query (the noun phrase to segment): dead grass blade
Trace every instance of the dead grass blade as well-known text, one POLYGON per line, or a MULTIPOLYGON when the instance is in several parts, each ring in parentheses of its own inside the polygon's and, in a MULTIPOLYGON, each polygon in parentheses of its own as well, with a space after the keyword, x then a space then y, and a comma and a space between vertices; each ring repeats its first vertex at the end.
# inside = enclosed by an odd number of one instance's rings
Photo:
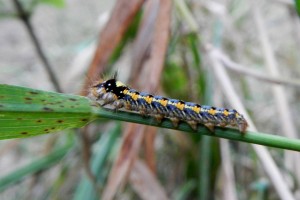
MULTIPOLYGON (((157 0, 153 1, 148 1, 147 4, 145 14, 137 38, 135 45, 135 53, 133 59, 137 69, 134 70, 133 77, 140 77, 139 83, 143 83, 139 86, 148 91, 153 92, 157 90, 163 66, 168 42, 169 34, 170 19, 171 1, 160 1, 157 0), (143 38, 148 38, 145 36, 151 36, 149 42, 143 41, 143 38), (146 60, 144 55, 149 55, 146 60), (148 33, 149 29, 153 32, 148 33)), ((147 163, 150 163, 152 169, 154 172, 155 161, 153 144, 156 133, 156 128, 147 129, 151 132, 145 132, 145 126, 129 124, 126 130, 131 130, 129 134, 125 134, 123 138, 123 142, 117 159, 109 176, 109 180, 107 186, 104 191, 103 199, 112 199, 116 193, 121 184, 124 183, 128 173, 132 170, 132 164, 135 160, 136 152, 138 152, 143 138, 145 137, 145 141, 147 163), (129 142, 133 144, 135 145, 129 145, 129 142)))
MULTIPOLYGON (((239 97, 236 92, 226 71, 222 64, 218 60, 216 54, 218 54, 218 49, 213 48, 208 46, 207 48, 210 60, 212 64, 213 70, 217 80, 218 80, 224 91, 226 91, 224 94, 232 105, 235 105, 235 108, 240 111, 244 115, 248 122, 249 126, 248 130, 256 131, 256 127, 248 114, 239 97)), ((253 144, 252 146, 262 165, 266 174, 267 174, 279 195, 282 199, 286 199, 293 200, 294 198, 291 192, 283 178, 278 167, 272 158, 268 150, 263 146, 253 144)))
POLYGON ((147 127, 145 131, 144 139, 145 159, 147 164, 149 168, 152 172, 154 174, 156 174, 156 161, 154 143, 156 135, 157 129, 156 127, 147 127))
POLYGON ((131 124, 131 126, 127 126, 126 131, 124 135, 122 145, 116 160, 114 164, 110 173, 109 178, 103 193, 102 198, 104 200, 108 200, 113 199, 120 185, 124 184, 127 178, 130 169, 135 159, 141 143, 142 142, 143 134, 145 126, 141 126, 137 124, 131 124))
POLYGON ((235 186, 236 186, 235 179, 232 162, 231 159, 229 143, 227 140, 222 139, 220 140, 220 144, 222 159, 222 169, 223 181, 224 187, 222 188, 223 196, 224 200, 238 200, 237 193, 235 186))
MULTIPOLYGON (((147 91, 156 92, 158 88, 163 67, 169 39, 170 24, 171 14, 171 0, 166 0, 164 1, 160 1, 159 10, 155 26, 155 30, 153 34, 152 45, 150 50, 149 59, 145 64, 144 71, 150 76, 145 76, 147 81, 143 88, 147 91)), ((153 172, 155 172, 155 161, 154 142, 156 135, 156 128, 151 127, 151 128, 146 129, 144 141, 145 141, 145 158, 148 165, 153 172)), ((144 80, 140 80, 141 83, 144 80)), ((156 5, 154 5, 154 10, 156 5)))
MULTIPOLYGON (((266 28, 264 24, 264 20, 259 7, 256 3, 252 3, 252 9, 260 41, 263 54, 265 60, 265 64, 271 76, 280 76, 281 72, 279 72, 285 68, 279 68, 275 53, 273 49, 271 44, 271 40, 267 32, 266 28)), ((287 93, 283 87, 275 84, 272 88, 276 106, 278 110, 278 115, 282 129, 282 133, 287 137, 294 138, 298 138, 294 120, 292 116, 290 107, 287 96, 287 93)), ((295 171, 295 178, 299 184, 300 181, 300 173, 298 169, 300 158, 299 154, 295 154, 294 152, 285 152, 285 163, 287 167, 291 171, 295 171)))
POLYGON ((154 199, 165 200, 169 199, 162 186, 159 182, 158 180, 144 162, 139 159, 135 161, 129 177, 131 185, 133 186, 133 188, 139 195, 143 200, 150 200, 154 199))
POLYGON ((115 3, 116 4, 111 14, 110 18, 105 27, 101 33, 99 37, 99 43, 92 61, 87 74, 87 78, 85 81, 84 87, 81 93, 83 95, 87 95, 87 88, 90 86, 91 82, 97 80, 103 71, 104 68, 108 62, 114 50, 121 40, 125 32, 133 20, 137 13, 140 9, 144 2, 140 0, 133 0, 129 2, 120 0, 115 3))

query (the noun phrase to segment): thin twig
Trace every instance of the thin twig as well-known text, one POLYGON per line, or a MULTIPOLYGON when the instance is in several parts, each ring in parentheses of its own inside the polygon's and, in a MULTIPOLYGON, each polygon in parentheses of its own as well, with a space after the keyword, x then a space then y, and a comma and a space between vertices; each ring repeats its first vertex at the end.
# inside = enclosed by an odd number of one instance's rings
POLYGON ((37 53, 44 66, 51 81, 56 91, 61 92, 62 92, 62 90, 49 62, 45 54, 42 49, 41 45, 34 31, 34 29, 30 21, 30 13, 24 10, 23 6, 22 5, 19 1, 20 0, 13 0, 16 10, 17 8, 18 15, 21 21, 23 21, 24 24, 26 28, 33 43, 37 53))
MULTIPOLYGON (((279 70, 277 61, 275 57, 274 52, 271 45, 270 39, 264 26, 262 16, 260 11, 260 7, 255 4, 257 3, 252 3, 252 9, 257 29, 260 42, 262 47, 263 55, 265 60, 266 66, 269 72, 273 76, 278 76, 282 73, 279 70)), ((285 92, 283 87, 279 86, 273 86, 273 93, 275 98, 276 108, 278 108, 279 115, 278 118, 280 118, 282 130, 284 134, 288 137, 297 138, 296 130, 294 125, 293 120, 288 103, 286 96, 286 92, 285 92)))
POLYGON ((247 75, 257 79, 263 81, 276 84, 283 84, 288 86, 299 87, 300 89, 300 81, 291 79, 285 79, 277 77, 273 77, 269 75, 265 75, 255 70, 250 69, 247 67, 241 65, 233 61, 221 51, 217 51, 219 52, 216 52, 216 59, 219 59, 222 63, 223 61, 223 66, 227 67, 228 69, 232 70, 241 74, 247 75))

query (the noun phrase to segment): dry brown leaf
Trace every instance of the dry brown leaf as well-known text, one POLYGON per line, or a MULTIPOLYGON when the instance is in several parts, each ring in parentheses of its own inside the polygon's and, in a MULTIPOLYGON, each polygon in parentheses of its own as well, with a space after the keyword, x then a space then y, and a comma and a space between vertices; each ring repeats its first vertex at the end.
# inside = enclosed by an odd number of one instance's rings
MULTIPOLYGON (((157 91, 160 81, 161 74, 163 69, 165 57, 167 49, 168 44, 170 27, 171 9, 171 0, 163 0, 165 1, 160 1, 159 10, 155 26, 155 31, 153 35, 152 45, 151 46, 149 60, 146 62, 144 71, 148 71, 147 76, 147 81, 143 88, 147 91, 153 92, 157 91)), ((156 172, 155 166, 155 162, 154 141, 156 136, 156 132, 157 128, 149 128, 145 136, 145 157, 146 161, 152 172, 156 172)))

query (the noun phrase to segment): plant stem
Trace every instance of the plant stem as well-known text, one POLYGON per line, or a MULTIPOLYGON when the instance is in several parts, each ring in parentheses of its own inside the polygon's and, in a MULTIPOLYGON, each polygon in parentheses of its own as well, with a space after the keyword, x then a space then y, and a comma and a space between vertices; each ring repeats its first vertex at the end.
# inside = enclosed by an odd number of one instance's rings
POLYGON ((289 150, 300 151, 300 140, 294 139, 290 139, 285 137, 279 136, 263 133, 258 132, 248 131, 243 135, 238 130, 231 128, 227 128, 215 127, 215 132, 213 133, 208 130, 204 125, 199 124, 197 131, 194 131, 188 124, 184 123, 180 123, 176 129, 172 124, 170 120, 164 120, 160 123, 156 122, 154 118, 150 117, 143 117, 138 114, 119 111, 113 112, 108 109, 98 108, 93 111, 96 116, 100 118, 105 118, 118 120, 148 125, 164 128, 174 129, 198 134, 205 135, 233 140, 250 143, 258 144, 266 146, 280 148, 289 150))

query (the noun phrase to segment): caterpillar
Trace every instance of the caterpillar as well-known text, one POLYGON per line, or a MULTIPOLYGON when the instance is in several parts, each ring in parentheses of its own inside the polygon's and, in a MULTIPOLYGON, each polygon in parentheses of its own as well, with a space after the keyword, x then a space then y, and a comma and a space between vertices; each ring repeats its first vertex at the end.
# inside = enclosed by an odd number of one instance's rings
POLYGON ((114 77, 106 81, 99 82, 91 87, 89 96, 102 106, 111 105, 116 110, 123 108, 127 111, 137 112, 144 116, 153 116, 159 123, 165 118, 170 119, 176 128, 181 120, 188 123, 193 130, 196 130, 199 123, 204 125, 212 132, 214 132, 214 127, 217 126, 223 127, 228 126, 237 127, 242 134, 244 134, 247 128, 247 122, 243 116, 234 109, 218 108, 212 106, 202 105, 191 102, 186 102, 176 99, 172 99, 143 92, 140 92, 125 85, 114 77))

